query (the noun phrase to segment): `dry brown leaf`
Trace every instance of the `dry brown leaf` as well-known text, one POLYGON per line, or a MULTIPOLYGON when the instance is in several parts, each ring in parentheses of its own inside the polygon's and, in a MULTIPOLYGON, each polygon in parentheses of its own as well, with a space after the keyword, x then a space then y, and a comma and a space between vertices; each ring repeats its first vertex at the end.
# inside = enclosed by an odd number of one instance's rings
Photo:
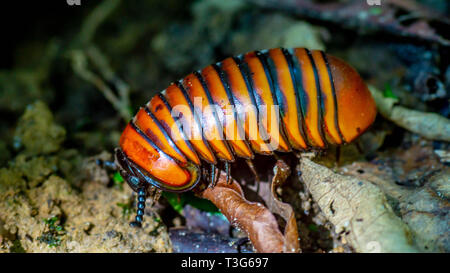
POLYGON ((271 212, 279 215, 285 220, 286 224, 284 232, 285 241, 284 246, 284 252, 299 252, 298 231, 294 212, 290 204, 280 201, 277 196, 276 189, 282 185, 286 180, 290 174, 290 169, 288 165, 282 160, 278 160, 274 168, 274 172, 275 176, 272 180, 271 187, 271 197, 267 201, 267 205, 271 212))
MULTIPOLYGON (((286 229, 288 233, 286 237, 279 229, 277 221, 274 215, 265 207, 260 203, 252 202, 245 199, 242 188, 234 179, 230 184, 226 184, 226 174, 221 171, 216 187, 209 187, 200 193, 201 197, 208 199, 215 204, 231 223, 247 233, 249 238, 257 252, 298 252, 298 237, 293 238, 292 225, 292 220, 287 221, 286 229)), ((293 222, 296 230, 296 224, 294 220, 293 222)))

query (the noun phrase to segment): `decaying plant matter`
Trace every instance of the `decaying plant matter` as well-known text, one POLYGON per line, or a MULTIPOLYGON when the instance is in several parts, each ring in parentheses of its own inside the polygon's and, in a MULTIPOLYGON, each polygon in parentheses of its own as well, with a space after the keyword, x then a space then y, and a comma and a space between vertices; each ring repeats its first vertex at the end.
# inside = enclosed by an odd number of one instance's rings
POLYGON ((346 240, 354 247, 357 252, 416 252, 419 250, 413 245, 410 228, 398 218, 395 214, 382 191, 376 186, 367 181, 351 176, 345 176, 337 174, 325 167, 315 163, 306 157, 302 157, 300 167, 302 174, 302 179, 327 218, 332 222, 338 232, 345 234, 346 240))
POLYGON ((298 252, 299 248, 297 227, 291 206, 278 200, 275 196, 274 188, 286 179, 289 173, 289 169, 287 165, 279 160, 275 169, 275 175, 272 181, 272 194, 273 199, 270 206, 273 211, 283 217, 286 222, 286 226, 283 234, 279 229, 277 221, 275 217, 268 208, 259 203, 249 201, 245 199, 243 191, 240 185, 234 180, 228 185, 226 181, 226 173, 221 172, 217 185, 214 187, 209 187, 200 193, 202 197, 208 199, 214 203, 233 225, 235 225, 247 233, 249 238, 257 252, 298 252))

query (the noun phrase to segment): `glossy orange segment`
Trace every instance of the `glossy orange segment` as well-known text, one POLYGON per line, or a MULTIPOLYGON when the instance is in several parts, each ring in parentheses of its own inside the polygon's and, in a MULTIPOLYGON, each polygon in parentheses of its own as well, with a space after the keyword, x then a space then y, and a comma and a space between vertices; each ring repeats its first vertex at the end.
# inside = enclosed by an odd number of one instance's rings
POLYGON ((226 58, 221 64, 222 70, 226 73, 230 86, 230 90, 233 95, 235 106, 240 122, 242 125, 247 139, 254 151, 261 154, 272 154, 272 148, 266 144, 262 138, 258 129, 257 122, 258 119, 257 114, 257 110, 251 99, 245 80, 238 66, 233 58, 226 58))
POLYGON ((272 147, 276 150, 285 152, 290 151, 290 148, 280 132, 279 121, 279 112, 274 112, 277 110, 271 107, 275 104, 273 98, 272 92, 263 66, 259 59, 253 51, 244 55, 244 60, 248 65, 251 72, 251 76, 254 84, 253 88, 255 92, 255 96, 259 96, 260 100, 258 107, 260 108, 259 114, 263 117, 259 120, 269 136, 272 147), (266 106, 266 111, 263 110, 265 109, 260 106, 266 106))
POLYGON ((183 85, 186 89, 191 101, 196 109, 198 109, 201 120, 204 135, 209 144, 219 158, 229 161, 233 161, 234 158, 225 141, 223 133, 223 129, 216 119, 214 111, 217 111, 211 107, 216 107, 210 104, 206 92, 197 76, 190 74, 183 79, 183 85))
POLYGON ((294 57, 296 57, 300 66, 302 77, 302 81, 303 89, 306 93, 306 100, 305 104, 307 107, 306 111, 302 109, 304 116, 304 121, 306 124, 305 128, 308 136, 308 140, 313 142, 313 146, 325 147, 325 143, 321 136, 319 129, 320 120, 320 106, 318 100, 318 89, 316 85, 316 80, 312 64, 309 58, 305 49, 301 48, 294 48, 294 57))
POLYGON ((175 158, 182 163, 187 163, 187 161, 183 154, 178 150, 173 142, 167 136, 149 115, 142 107, 138 112, 134 118, 133 122, 137 125, 139 129, 145 133, 155 145, 156 145, 164 152, 170 156, 175 158))
POLYGON ((313 50, 311 53, 318 72, 319 80, 320 84, 321 96, 323 103, 323 114, 322 114, 326 131, 331 138, 332 143, 338 144, 342 144, 342 140, 340 136, 337 120, 336 113, 337 115, 337 110, 335 106, 335 96, 333 93, 332 85, 330 77, 327 66, 323 57, 321 51, 313 50))
POLYGON ((235 117, 235 110, 233 105, 231 104, 224 86, 218 72, 210 65, 203 69, 201 73, 207 85, 214 103, 219 106, 222 111, 219 116, 219 119, 224 129, 224 134, 226 139, 238 156, 246 158, 252 158, 253 154, 245 141, 245 134, 238 127, 235 117))
POLYGON ((221 62, 188 75, 182 81, 172 84, 148 103, 145 108, 141 108, 131 122, 127 125, 120 138, 120 146, 124 154, 119 149, 116 155, 124 170, 141 173, 138 177, 147 176, 147 182, 163 190, 180 192, 192 189, 199 180, 201 158, 211 164, 217 164, 216 158, 233 162, 235 155, 249 159, 253 158, 253 152, 269 155, 275 150, 288 152, 293 148, 302 150, 312 146, 324 148, 327 143, 340 144, 350 142, 362 134, 374 122, 376 115, 376 105, 367 87, 357 72, 349 65, 337 58, 316 50, 310 51, 303 48, 295 48, 291 50, 276 49, 252 52, 233 58, 228 58, 221 62))
POLYGON ((171 112, 162 99, 158 96, 154 96, 151 100, 147 105, 147 106, 175 144, 184 155, 197 165, 200 165, 200 160, 195 152, 191 147, 185 138, 185 137, 175 122, 174 118, 172 116, 171 112))
POLYGON ((338 124, 345 141, 350 142, 363 133, 373 122, 376 116, 376 106, 373 98, 365 83, 363 81, 359 75, 350 65, 339 59, 330 55, 326 55, 328 60, 335 87, 337 101, 338 115, 338 124))
POLYGON ((157 179, 170 186, 177 187, 181 187, 191 182, 191 176, 189 172, 181 167, 176 161, 162 151, 159 151, 154 147, 140 134, 129 124, 128 124, 121 136, 120 141, 120 145, 123 151, 128 157, 131 160, 149 173, 157 179))
POLYGON ((217 163, 216 159, 209 146, 203 138, 201 128, 201 124, 197 122, 189 105, 189 103, 180 89, 174 84, 172 84, 164 91, 162 93, 166 98, 168 102, 172 108, 172 114, 178 115, 176 116, 177 122, 182 123, 185 134, 188 139, 198 154, 205 160, 210 163, 215 164, 217 163))
POLYGON ((271 49, 269 52, 269 56, 273 61, 276 68, 277 76, 277 83, 283 97, 284 109, 284 116, 281 116, 282 121, 286 130, 286 135, 291 145, 296 149, 306 149, 307 145, 301 134, 299 126, 301 126, 301 120, 299 120, 299 113, 300 107, 296 96, 292 76, 287 61, 281 49, 271 49))

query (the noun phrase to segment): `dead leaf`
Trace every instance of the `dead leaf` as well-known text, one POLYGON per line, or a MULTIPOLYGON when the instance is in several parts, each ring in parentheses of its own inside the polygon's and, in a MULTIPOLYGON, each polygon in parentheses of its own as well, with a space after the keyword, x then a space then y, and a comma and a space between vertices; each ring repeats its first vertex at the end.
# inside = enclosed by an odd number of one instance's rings
MULTIPOLYGON (((221 172, 218 182, 215 187, 209 187, 200 193, 201 197, 205 198, 213 202, 232 224, 239 228, 247 233, 249 238, 257 252, 269 253, 290 252, 298 252, 298 236, 293 243, 292 228, 293 222, 288 218, 287 229, 290 232, 284 236, 279 229, 277 221, 274 215, 265 207, 260 203, 252 202, 245 199, 242 188, 234 179, 230 184, 226 184, 226 174, 221 172)), ((297 225, 294 220, 295 230, 297 225)))
POLYGON ((285 220, 286 224, 284 232, 285 239, 284 246, 284 252, 299 252, 298 231, 294 212, 290 204, 282 202, 278 199, 276 190, 283 184, 291 173, 288 165, 282 160, 278 160, 274 168, 274 172, 275 176, 272 180, 271 187, 271 198, 267 201, 267 205, 271 212, 279 215, 285 220))
POLYGON ((448 229, 450 205, 448 201, 450 196, 449 180, 450 174, 449 168, 439 162, 433 156, 432 145, 414 145, 405 151, 389 154, 386 159, 381 157, 371 162, 357 162, 339 169, 346 174, 366 180, 379 187, 387 197, 395 212, 409 227, 412 233, 412 239, 422 252, 450 252, 450 233, 448 229))
POLYGON ((396 216, 385 195, 378 187, 367 181, 351 176, 345 176, 337 174, 327 168, 313 162, 309 158, 302 157, 300 167, 302 174, 301 178, 327 218, 335 226, 336 232, 341 233, 357 252, 417 252, 418 248, 413 242, 411 232, 409 228, 400 218, 396 216))

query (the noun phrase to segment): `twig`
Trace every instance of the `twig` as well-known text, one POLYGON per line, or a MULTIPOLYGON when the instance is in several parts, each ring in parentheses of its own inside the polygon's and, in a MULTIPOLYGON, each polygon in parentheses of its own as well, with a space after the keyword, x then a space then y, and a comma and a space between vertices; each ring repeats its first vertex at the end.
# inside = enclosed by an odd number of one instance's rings
MULTIPOLYGON (((88 62, 86 54, 81 50, 73 50, 71 53, 72 67, 76 74, 86 81, 96 86, 97 88, 113 106, 119 113, 124 120, 127 121, 131 119, 131 113, 129 104, 128 91, 129 90, 125 83, 119 81, 121 84, 119 90, 119 97, 115 95, 108 85, 102 80, 102 78, 90 71, 88 67, 88 62)), ((97 63, 99 68, 106 63, 103 58, 99 58, 100 55, 91 56, 90 60, 93 60, 93 63, 97 63)), ((102 74, 113 77, 109 68, 105 69, 99 69, 104 72, 102 74)))
POLYGON ((113 106, 119 113, 126 122, 132 117, 129 96, 130 87, 116 75, 111 68, 107 59, 101 52, 92 42, 95 33, 100 26, 112 12, 120 5, 120 0, 105 0, 98 5, 89 15, 83 23, 80 33, 74 43, 78 45, 82 44, 79 49, 71 50, 70 55, 73 69, 78 76, 96 86, 97 88, 113 106), (102 76, 97 75, 91 71, 88 64, 90 61, 102 76), (116 95, 107 83, 113 84, 118 94, 116 95))
POLYGON ((119 5, 121 1, 119 0, 105 0, 100 3, 88 16, 86 20, 84 21, 79 34, 78 39, 82 45, 86 45, 90 43, 95 33, 98 28, 105 20, 119 5))

